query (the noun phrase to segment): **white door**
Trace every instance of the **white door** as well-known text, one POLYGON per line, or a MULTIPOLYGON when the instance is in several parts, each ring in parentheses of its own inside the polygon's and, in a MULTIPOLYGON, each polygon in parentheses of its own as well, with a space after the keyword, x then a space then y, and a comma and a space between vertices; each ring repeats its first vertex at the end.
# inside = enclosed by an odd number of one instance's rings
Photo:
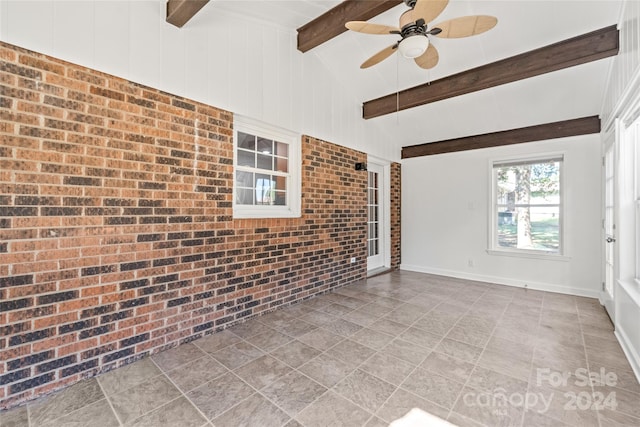
POLYGON ((615 319, 614 310, 615 270, 616 248, 616 213, 615 204, 616 175, 615 171, 616 161, 616 154, 615 133, 612 133, 610 137, 605 141, 605 151, 603 164, 604 168, 604 219, 603 223, 604 265, 604 279, 602 297, 602 301, 612 321, 615 319))
POLYGON ((385 250, 386 244, 385 209, 384 184, 386 180, 383 166, 369 162, 368 164, 367 213, 367 228, 368 232, 367 239, 367 247, 368 253, 367 270, 370 272, 374 270, 385 268, 385 250))

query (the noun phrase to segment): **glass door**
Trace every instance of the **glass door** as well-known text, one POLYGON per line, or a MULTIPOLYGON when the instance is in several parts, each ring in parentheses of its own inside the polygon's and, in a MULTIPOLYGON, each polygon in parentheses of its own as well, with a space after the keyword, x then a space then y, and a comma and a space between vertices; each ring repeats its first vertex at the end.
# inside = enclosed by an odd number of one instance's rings
POLYGON ((604 168, 604 216, 603 225, 604 231, 603 235, 604 239, 604 278, 602 298, 606 309, 612 321, 615 319, 614 314, 614 301, 615 275, 616 227, 615 192, 616 187, 615 176, 615 134, 612 134, 605 143, 605 151, 603 164, 604 168))
POLYGON ((367 227, 368 231, 367 240, 368 258, 367 267, 368 271, 384 268, 384 239, 385 237, 383 216, 384 212, 382 192, 383 175, 384 171, 383 167, 375 164, 369 163, 368 167, 367 204, 367 227))

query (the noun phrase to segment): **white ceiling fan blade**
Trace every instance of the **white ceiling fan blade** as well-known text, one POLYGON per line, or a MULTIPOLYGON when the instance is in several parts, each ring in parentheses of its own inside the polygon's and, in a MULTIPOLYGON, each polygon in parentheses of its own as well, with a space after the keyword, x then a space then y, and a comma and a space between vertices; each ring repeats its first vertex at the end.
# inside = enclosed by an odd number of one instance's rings
POLYGON ((430 69, 436 66, 439 60, 439 55, 437 49, 430 43, 427 49, 421 56, 414 59, 414 60, 418 66, 424 69, 430 69))
POLYGON ((485 15, 475 15, 451 19, 432 26, 432 28, 439 28, 443 31, 435 36, 443 38, 458 38, 467 37, 483 33, 495 27, 497 23, 497 18, 485 15))
POLYGON ((353 31, 369 34, 382 35, 387 34, 391 34, 395 32, 399 32, 399 29, 395 27, 379 24, 371 23, 364 21, 350 21, 345 24, 346 28, 353 31))
POLYGON ((377 64, 392 55, 397 49, 397 43, 396 43, 388 47, 375 54, 364 62, 360 67, 362 69, 370 67, 377 64))

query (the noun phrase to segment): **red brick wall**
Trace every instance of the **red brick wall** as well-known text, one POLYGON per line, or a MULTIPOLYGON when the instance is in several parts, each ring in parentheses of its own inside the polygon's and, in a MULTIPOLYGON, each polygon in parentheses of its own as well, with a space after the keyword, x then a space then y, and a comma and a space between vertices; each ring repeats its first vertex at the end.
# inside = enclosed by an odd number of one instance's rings
POLYGON ((401 165, 398 163, 391 163, 390 172, 391 177, 390 200, 391 243, 391 268, 396 269, 400 268, 401 262, 401 165))
POLYGON ((0 46, 0 407, 7 407, 85 377, 200 336, 259 313, 366 277, 366 173, 353 170, 355 162, 366 162, 366 154, 306 136, 302 138, 302 217, 298 219, 240 220, 232 219, 232 117, 231 113, 6 44, 0 46))

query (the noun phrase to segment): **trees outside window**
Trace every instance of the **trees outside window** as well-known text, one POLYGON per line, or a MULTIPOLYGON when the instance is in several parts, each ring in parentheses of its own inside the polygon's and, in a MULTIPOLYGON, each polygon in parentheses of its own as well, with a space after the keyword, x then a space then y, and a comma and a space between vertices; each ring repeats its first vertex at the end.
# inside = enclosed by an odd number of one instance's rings
POLYGON ((531 251, 561 254, 561 179, 562 157, 551 158, 521 161, 498 162, 493 164, 494 186, 495 190, 494 217, 495 222, 494 249, 531 251))

